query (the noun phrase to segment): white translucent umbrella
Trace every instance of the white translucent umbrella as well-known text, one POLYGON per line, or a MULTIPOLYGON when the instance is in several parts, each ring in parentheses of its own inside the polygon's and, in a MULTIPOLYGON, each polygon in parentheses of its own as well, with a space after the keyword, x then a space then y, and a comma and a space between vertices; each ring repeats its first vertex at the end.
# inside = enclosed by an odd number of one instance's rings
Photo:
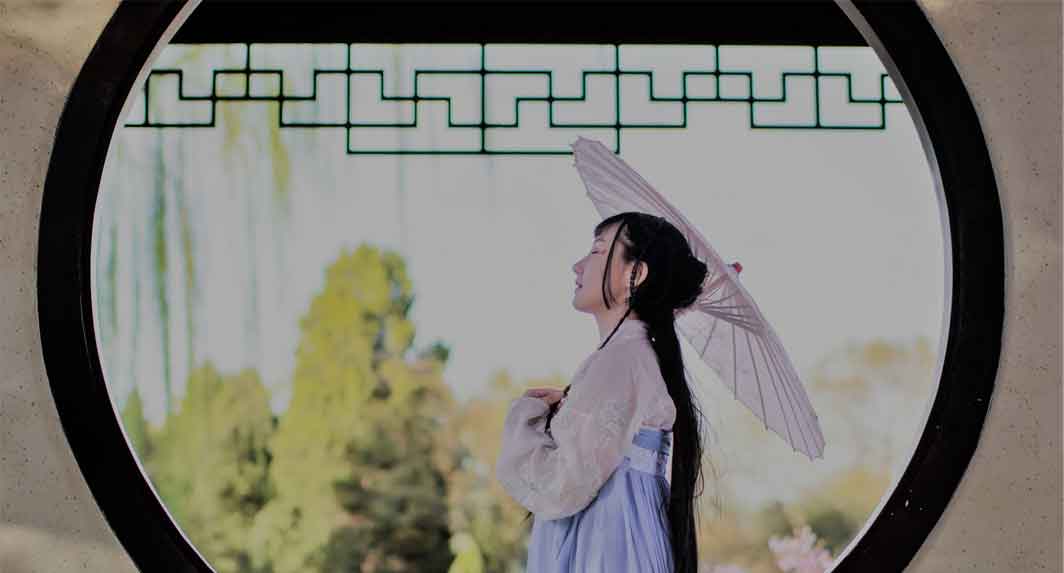
POLYGON ((636 211, 665 218, 685 236, 695 256, 707 265, 708 271, 701 294, 691 306, 676 314, 676 326, 709 367, 714 370, 733 395, 796 451, 800 451, 810 458, 822 458, 825 441, 814 409, 791 361, 776 334, 738 278, 741 267, 726 264, 699 231, 641 176, 600 142, 578 136, 572 147, 577 169, 587 189, 587 193, 600 215, 605 218, 621 212, 636 211))

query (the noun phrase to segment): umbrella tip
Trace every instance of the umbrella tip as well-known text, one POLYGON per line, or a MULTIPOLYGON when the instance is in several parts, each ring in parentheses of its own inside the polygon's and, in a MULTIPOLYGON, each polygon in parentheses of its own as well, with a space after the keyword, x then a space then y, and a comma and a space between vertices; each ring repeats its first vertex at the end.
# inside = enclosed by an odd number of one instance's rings
POLYGON ((573 151, 574 159, 575 157, 577 148, 583 144, 584 140, 581 136, 577 136, 577 139, 570 143, 570 147, 573 151))

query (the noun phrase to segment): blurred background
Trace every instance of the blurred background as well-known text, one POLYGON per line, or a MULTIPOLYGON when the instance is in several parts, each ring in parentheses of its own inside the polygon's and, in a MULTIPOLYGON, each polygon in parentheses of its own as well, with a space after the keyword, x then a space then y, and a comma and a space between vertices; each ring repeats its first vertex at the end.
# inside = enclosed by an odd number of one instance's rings
MULTIPOLYGON (((823 571, 855 539, 906 464, 936 386, 947 272, 938 200, 911 118, 871 48, 841 46, 613 45, 185 44, 165 47, 144 90, 135 91, 108 153, 94 222, 92 279, 97 340, 117 413, 148 477, 184 532, 218 571, 521 571, 530 521, 492 478, 499 433, 508 402, 529 386, 563 386, 598 338, 592 319, 571 309, 572 264, 589 248, 596 217, 566 150, 578 134, 603 141, 684 210, 726 259, 743 262, 742 280, 779 333, 804 382, 828 438, 825 458, 811 463, 765 429, 685 346, 686 365, 709 424, 700 542, 706 572, 823 571), (453 127, 482 119, 497 128, 453 127), (479 66, 493 70, 480 92, 479 66)), ((51 36, 33 41, 32 28, 54 17, 78 34, 72 6, 9 2, 4 8, 6 32, 48 48, 51 36)))
MULTIPOLYGON (((556 258, 536 260, 530 235, 503 234, 510 256, 540 270, 543 290, 528 298, 505 298, 484 263, 475 277, 495 284, 473 290, 470 275, 454 273, 450 291, 434 282, 409 221, 406 242, 351 227, 343 243, 301 245, 283 264, 292 277, 253 280, 260 301, 289 301, 245 325, 245 292, 230 293, 204 267, 217 248, 234 266, 218 277, 247 276, 248 253, 275 250, 299 236, 328 233, 305 224, 283 236, 279 222, 255 231, 259 247, 198 244, 227 228, 202 211, 185 215, 191 254, 175 254, 178 196, 193 204, 195 192, 267 202, 287 180, 293 190, 311 187, 294 161, 291 176, 255 175, 219 151, 211 161, 188 151, 197 144, 215 146, 225 125, 237 127, 231 152, 260 155, 263 135, 279 123, 254 109, 278 104, 218 104, 219 123, 195 139, 184 130, 184 161, 133 150, 108 162, 107 209, 98 210, 94 296, 109 384, 129 438, 179 524, 219 571, 298 568, 282 556, 317 564, 305 569, 520 570, 523 513, 491 483, 489 469, 501 405, 529 384, 561 384, 597 338, 592 324, 569 308, 568 266, 581 254, 595 219, 566 156, 536 164, 557 165, 532 179, 577 203, 571 220, 537 220, 538 228, 567 233, 556 258), (541 335, 538 354, 490 329, 527 305, 546 313, 541 320, 506 321, 509 337, 541 335), (441 298, 475 292, 506 312, 472 312, 467 301, 429 315, 441 298), (199 168, 209 171, 205 189, 166 188, 148 175, 157 170, 169 182, 199 168), (425 453, 396 462, 373 448, 397 442, 394 427, 411 423, 400 447, 425 453), (308 478, 319 493, 293 487, 301 458, 323 469, 308 478), (310 417, 299 396, 319 392, 324 416, 310 417), (227 295, 233 306, 210 316, 196 309, 227 295), (181 451, 205 461, 197 473, 174 462, 181 451), (288 324, 285 344, 272 342, 271 320, 288 324), (312 257, 314 279, 294 274, 302 257, 312 257), (446 517, 418 522, 429 506, 446 507, 446 517), (382 300, 376 297, 404 274, 410 282, 382 300), (130 196, 164 205, 157 216, 130 196), (120 241, 146 236, 143 253, 120 241), (413 553, 412 527, 427 550, 413 553), (211 331, 236 333, 231 340, 209 339, 211 331), (471 338, 478 329, 490 333, 492 344, 471 338), (302 524, 280 535, 282 518, 302 524), (344 379, 344 390, 314 381, 344 379), (382 506, 365 507, 369 490, 382 506), (196 283, 180 277, 195 266, 196 283), (359 334, 335 333, 361 323, 359 334), (220 177, 231 169, 237 188, 220 177), (240 186, 269 179, 264 189, 240 186), (297 281, 318 281, 299 292, 297 281), (330 339, 350 352, 328 349, 330 339)), ((689 130, 623 131, 621 155, 693 216, 727 260, 743 261, 743 277, 798 364, 829 439, 825 459, 809 464, 771 437, 697 363, 687 362, 717 434, 706 456, 707 484, 701 527, 706 571, 822 570, 865 525, 911 450, 902 445, 920 430, 937 371, 941 266, 934 203, 903 106, 886 105, 887 129, 852 134, 753 130, 736 118, 750 110, 741 104, 691 102, 689 130), (874 218, 809 194, 831 192, 825 179, 851 166, 828 141, 844 141, 862 156, 913 176, 912 184, 868 193, 879 200, 909 192, 897 204, 934 230, 913 240, 925 254, 898 249, 885 259, 870 250, 875 232, 843 234, 829 225, 872 225, 896 210, 880 204, 874 218), (739 195, 770 190, 774 201, 802 198, 829 205, 798 232, 784 233, 760 211, 729 203, 729 189, 739 195), (781 137, 796 141, 791 152, 820 154, 780 188, 763 189, 787 154, 751 154, 781 137), (866 278, 846 268, 867 258, 870 265, 927 264, 927 272, 874 274, 879 291, 840 281, 866 278), (680 144, 723 126, 737 151, 698 154, 680 144), (906 330, 874 315, 907 285, 916 285, 917 313, 892 305, 906 330), (839 259, 837 250, 797 250, 834 232, 837 242, 867 254, 839 259), (746 171, 712 187, 710 174, 735 162, 746 171), (672 159, 648 147, 651 140, 685 154, 672 159), (878 138, 898 138, 898 149, 861 144, 878 138), (721 204, 731 207, 735 225, 718 219, 721 204), (855 299, 828 304, 813 291, 855 299), (702 191, 713 208, 693 207, 702 191), (863 414, 897 413, 886 423, 863 414)), ((908 570, 1030 570, 1059 568, 1060 484, 1060 411, 1059 308, 1059 180, 1060 2, 920 0, 972 94, 997 172, 1010 248, 1008 325, 998 385, 976 456, 950 506, 908 570)), ((72 82, 118 0, 0 0, 0 182, 6 192, 0 227, 4 378, 0 378, 0 572, 134 571, 84 484, 55 414, 40 356, 33 283, 38 208, 56 124, 72 82)), ((449 262, 467 265, 472 240, 455 243, 475 220, 466 213, 442 243, 463 246, 449 262)), ((342 139, 319 148, 320 165, 351 172, 342 139)), ((468 157, 473 193, 484 192, 484 169, 501 169, 496 157, 468 157)), ((372 178, 393 196, 407 189, 410 210, 430 195, 394 181, 372 178)), ((288 158, 317 158, 294 144, 295 128, 275 130, 288 158)), ((853 169, 851 191, 870 189, 884 173, 853 169)), ((129 135, 121 128, 113 150, 168 133, 129 135)), ((428 167, 423 163, 382 158, 412 177, 428 167)), ((529 190, 508 180, 495 190, 521 196, 529 190)), ((266 172, 284 174, 281 162, 253 159, 266 172)), ((908 241, 909 228, 895 226, 886 241, 908 241)), ((313 202, 297 190, 286 213, 313 202)), ((229 220, 239 238, 252 225, 229 220)), ((429 191, 454 187, 440 178, 429 191)), ((230 217, 255 211, 221 208, 230 217)), ((147 150, 175 150, 174 141, 147 150)))
POLYGON ((827 564, 854 539, 905 464, 935 388, 946 268, 937 196, 911 119, 870 47, 800 46, 273 44, 170 44, 155 63, 146 90, 135 93, 109 151, 94 222, 93 287, 98 343, 114 403, 148 476, 186 534, 220 572, 520 571, 530 522, 492 477, 502 421, 510 401, 529 386, 562 386, 599 339, 593 319, 571 308, 573 265, 590 247, 596 216, 567 152, 577 134, 601 140, 620 155, 683 209, 726 259, 743 261, 742 279, 781 336, 820 416, 827 442, 824 459, 812 463, 770 433, 685 346, 685 358, 709 424, 700 544, 706 571, 780 572, 827 564), (839 74, 814 85, 812 72, 839 74), (479 66, 489 71, 481 92, 479 66))

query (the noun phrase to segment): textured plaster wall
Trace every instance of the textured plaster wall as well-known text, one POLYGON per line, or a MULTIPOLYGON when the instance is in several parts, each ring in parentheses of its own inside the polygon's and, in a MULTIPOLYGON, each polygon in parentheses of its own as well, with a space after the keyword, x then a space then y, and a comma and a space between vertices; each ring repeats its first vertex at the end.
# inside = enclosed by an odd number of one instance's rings
MULTIPOLYGON (((976 455, 947 510, 907 571, 915 573, 1062 571, 1061 333, 1061 107, 1061 3, 1049 0, 919 0, 971 93, 988 142, 1004 207, 1007 274, 1007 311, 1002 362, 986 425, 976 455)), ((36 312, 35 265, 41 195, 55 129, 65 98, 80 67, 118 0, 0 0, 0 531, 0 570, 6 573, 88 571, 115 573, 136 570, 103 519, 79 471, 60 426, 42 361, 36 312)))

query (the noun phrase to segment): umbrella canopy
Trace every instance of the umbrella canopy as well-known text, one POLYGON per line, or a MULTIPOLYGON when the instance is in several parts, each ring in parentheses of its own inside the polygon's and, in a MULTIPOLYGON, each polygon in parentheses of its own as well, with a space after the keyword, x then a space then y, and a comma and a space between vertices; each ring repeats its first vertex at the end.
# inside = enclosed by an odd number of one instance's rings
POLYGON ((700 356, 717 374, 733 395, 796 451, 800 451, 810 458, 822 458, 825 442, 816 414, 800 379, 780 340, 738 278, 742 266, 725 264, 703 235, 672 205, 633 169, 600 142, 581 137, 571 144, 577 169, 595 208, 603 218, 622 212, 635 211, 665 218, 683 234, 696 257, 707 265, 708 271, 701 294, 691 306, 676 313, 676 326, 700 356))

